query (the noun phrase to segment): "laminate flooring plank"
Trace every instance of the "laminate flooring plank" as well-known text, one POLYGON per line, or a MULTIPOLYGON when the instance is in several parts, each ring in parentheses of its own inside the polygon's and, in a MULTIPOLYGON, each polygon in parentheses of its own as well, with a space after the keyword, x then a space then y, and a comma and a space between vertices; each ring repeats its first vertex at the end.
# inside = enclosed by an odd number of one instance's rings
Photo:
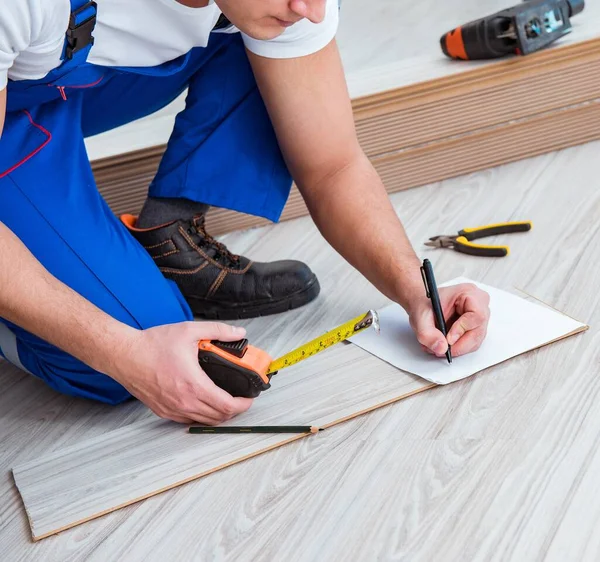
MULTIPOLYGON (((198 436, 188 434, 183 426, 161 420, 150 420, 115 431, 14 468, 13 473, 30 519, 34 538, 38 539, 181 484, 258 453, 305 436, 273 435, 264 434, 223 436, 219 435, 198 436)), ((279 374, 276 386, 257 401, 251 411, 240 416, 232 423, 246 425, 315 425, 322 427, 429 387, 428 383, 368 357, 354 346, 344 345, 324 352, 318 364, 297 366, 292 374, 284 372, 279 374)))
MULTIPOLYGON (((122 411, 57 395, 36 380, 0 363, 1 466, 0 497, 11 497, 9 510, 0 510, 0 559, 5 560, 200 560, 266 560, 290 553, 289 560, 310 559, 311 552, 333 561, 350 552, 352 559, 432 560, 447 552, 447 560, 544 560, 596 560, 600 554, 591 530, 597 527, 597 428, 600 421, 598 394, 598 294, 580 289, 598 282, 597 226, 600 222, 596 163, 598 142, 391 196, 419 253, 433 260, 441 281, 464 275, 507 289, 519 287, 592 326, 589 332, 522 357, 464 381, 428 391, 261 456, 34 544, 8 468, 62 447, 70 439, 80 443, 79 428, 86 438, 103 435, 103 427, 140 421, 144 408, 122 411), (496 239, 512 246, 510 258, 486 261, 445 251, 426 250, 419 244, 431 235, 509 218, 534 220, 533 232, 496 239), (52 443, 55 423, 60 426, 58 448, 52 443), (68 438, 69 421, 81 426, 68 438), (8 448, 4 442, 6 425, 12 438, 8 448)), ((249 253, 254 259, 294 257, 307 260, 322 280, 323 293, 316 303, 285 316, 244 321, 252 339, 276 354, 298 344, 297 328, 323 331, 370 307, 380 307, 388 302, 326 246, 308 218, 225 237, 234 250, 249 253), (346 303, 340 283, 356 293, 357 303, 346 303)))
POLYGON ((29 527, 21 498, 14 484, 11 468, 20 463, 100 433, 118 428, 122 425, 132 423, 148 415, 147 409, 140 404, 133 402, 114 408, 57 394, 38 379, 20 371, 5 361, 0 361, 0 444, 0 560, 9 560, 8 555, 21 550, 23 542, 23 533, 29 533, 29 527))

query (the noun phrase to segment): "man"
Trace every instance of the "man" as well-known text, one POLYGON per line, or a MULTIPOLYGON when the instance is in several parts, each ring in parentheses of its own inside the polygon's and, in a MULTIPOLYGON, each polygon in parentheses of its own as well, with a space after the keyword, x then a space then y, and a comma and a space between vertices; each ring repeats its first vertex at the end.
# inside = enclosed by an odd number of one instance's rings
POLYGON ((98 5, 81 0, 4 0, 0 17, 0 193, 0 350, 6 359, 64 393, 116 404, 134 395, 163 418, 217 424, 249 408, 251 399, 234 398, 213 384, 197 365, 197 342, 201 339, 237 340, 245 331, 225 324, 191 322, 194 314, 223 319, 271 313, 302 305, 317 296, 319 283, 305 265, 294 261, 259 265, 231 253, 204 231, 203 218, 207 205, 221 206, 278 220, 294 178, 319 229, 330 243, 377 287, 407 310, 417 338, 425 349, 442 357, 450 343, 456 356, 477 349, 485 336, 489 313, 487 295, 469 284, 440 290, 445 314, 454 321, 446 340, 435 327, 430 301, 426 298, 416 257, 376 173, 357 143, 350 103, 334 38, 338 20, 336 0, 130 0, 126 3, 98 0, 98 5), (97 192, 82 139, 144 116, 168 104, 186 88, 190 90, 140 218, 116 219, 97 192))

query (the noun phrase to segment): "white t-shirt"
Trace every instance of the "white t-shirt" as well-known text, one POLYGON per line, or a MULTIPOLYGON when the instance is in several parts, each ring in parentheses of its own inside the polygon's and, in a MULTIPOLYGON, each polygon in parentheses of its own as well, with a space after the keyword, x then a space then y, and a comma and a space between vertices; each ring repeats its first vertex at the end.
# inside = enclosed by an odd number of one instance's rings
MULTIPOLYGON (((94 32, 95 42, 88 57, 88 62, 102 66, 131 66, 152 67, 174 59, 186 53, 193 47, 204 47, 208 44, 209 36, 221 13, 216 3, 200 8, 187 7, 173 0, 97 0, 98 8, 97 21, 94 32)), ((0 0, 2 5, 0 9, 0 91, 6 87, 8 78, 15 80, 40 79, 59 66, 71 10, 69 0, 0 0)), ((314 24, 305 19, 288 28, 276 39, 265 41, 256 40, 242 34, 246 47, 258 55, 270 58, 292 58, 311 54, 323 48, 334 38, 338 24, 338 0, 327 0, 326 17, 322 23, 314 24)))

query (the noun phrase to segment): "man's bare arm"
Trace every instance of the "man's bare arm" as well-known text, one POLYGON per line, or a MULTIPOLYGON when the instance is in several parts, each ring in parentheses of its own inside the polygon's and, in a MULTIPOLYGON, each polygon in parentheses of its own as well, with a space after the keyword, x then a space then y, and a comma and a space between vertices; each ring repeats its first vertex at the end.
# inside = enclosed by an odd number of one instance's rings
POLYGON ((0 222, 0 316, 35 334, 71 354, 101 372, 108 373, 115 371, 114 361, 118 358, 118 351, 135 330, 117 321, 99 309, 51 275, 12 232, 0 222))
POLYGON ((222 324, 185 322, 141 330, 123 324, 101 310, 50 274, 6 225, 0 223, 0 317, 6 319, 64 350, 98 371, 107 374, 119 382, 160 416, 182 422, 196 421, 212 425, 220 423, 249 408, 252 400, 232 397, 214 384, 202 371, 197 361, 197 344, 200 339, 238 340, 245 335, 245 331, 222 324))
POLYGON ((359 145, 355 130, 352 109, 336 44, 332 43, 315 55, 289 60, 268 59, 249 54, 251 61, 288 165, 318 227, 330 243, 386 295, 405 304, 415 291, 423 292, 418 260, 398 219, 380 179, 359 145), (365 251, 366 248, 378 248, 377 251, 365 251))
MULTIPOLYGON (((379 290, 402 305, 408 312, 419 341, 428 349, 442 356, 448 345, 441 332, 435 328, 430 300, 426 298, 420 271, 420 263, 393 208, 380 178, 359 145, 355 130, 352 110, 337 45, 333 42, 318 53, 294 59, 266 59, 250 53, 249 57, 289 168, 319 229, 334 248, 369 279, 379 290)), ((485 335, 489 313, 487 295, 473 286, 460 286, 455 290, 441 289, 442 304, 450 317, 456 312, 461 317, 450 330, 448 340, 457 344, 452 350, 458 355, 478 348, 485 335), (464 301, 470 304, 465 308, 456 305, 464 301)))

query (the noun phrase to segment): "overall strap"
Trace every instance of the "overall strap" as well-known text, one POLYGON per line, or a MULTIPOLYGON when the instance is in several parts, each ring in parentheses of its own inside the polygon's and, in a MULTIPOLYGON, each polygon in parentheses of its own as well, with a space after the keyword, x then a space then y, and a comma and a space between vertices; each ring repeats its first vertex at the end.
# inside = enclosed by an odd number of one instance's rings
POLYGON ((84 62, 94 42, 94 38, 92 35, 96 22, 97 6, 96 2, 92 0, 71 0, 71 12, 68 29, 67 29, 64 48, 62 58, 63 61, 68 61, 74 59, 84 62))
POLYGON ((219 18, 212 31, 216 31, 228 28, 232 25, 231 23, 223 13, 222 12, 219 18))

